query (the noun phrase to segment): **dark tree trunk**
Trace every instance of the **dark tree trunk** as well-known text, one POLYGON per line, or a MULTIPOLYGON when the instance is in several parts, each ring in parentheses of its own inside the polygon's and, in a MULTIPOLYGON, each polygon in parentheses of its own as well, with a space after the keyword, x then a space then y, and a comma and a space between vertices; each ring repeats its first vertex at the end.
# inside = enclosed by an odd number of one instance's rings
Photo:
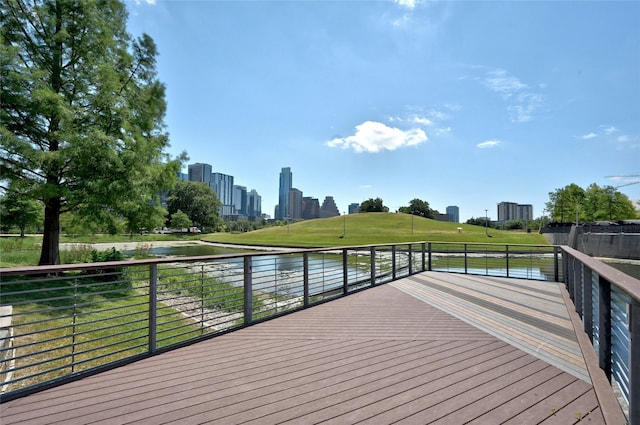
POLYGON ((45 205, 44 231, 41 254, 39 265, 51 265, 60 264, 59 246, 60 228, 60 220, 61 200, 59 197, 55 197, 48 200, 45 205))

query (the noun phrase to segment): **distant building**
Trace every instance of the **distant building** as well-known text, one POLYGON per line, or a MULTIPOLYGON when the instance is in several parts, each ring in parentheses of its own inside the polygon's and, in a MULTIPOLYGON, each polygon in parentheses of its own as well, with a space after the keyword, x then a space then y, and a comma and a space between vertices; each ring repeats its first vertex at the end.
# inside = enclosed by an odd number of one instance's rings
POLYGON ((502 202, 497 205, 498 221, 499 223, 503 223, 514 220, 533 220, 533 209, 532 205, 528 204, 519 204, 512 202, 502 202))
POLYGON ((303 194, 301 190, 292 187, 289 191, 289 212, 287 218, 292 219, 302 219, 302 206, 303 194))
POLYGON ((279 202, 277 212, 275 218, 278 220, 284 219, 289 212, 289 192, 292 188, 292 173, 290 167, 283 167, 281 171, 279 179, 279 202))
POLYGON ((308 197, 302 197, 302 219, 314 219, 320 217, 320 206, 318 198, 308 197))
POLYGON ((247 195, 247 215, 249 220, 255 220, 261 218, 262 214, 261 207, 261 197, 256 190, 252 189, 247 195))
POLYGON ((446 209, 446 214, 448 217, 449 222, 452 222, 459 223, 459 210, 458 206, 447 206, 446 209))
POLYGON ((358 203, 351 203, 348 207, 348 213, 351 214, 357 213, 359 212, 360 204, 358 203))
POLYGON ((222 204, 220 208, 219 212, 222 217, 225 217, 234 215, 233 189, 234 185, 234 178, 233 176, 220 173, 212 173, 212 177, 210 186, 214 191, 222 204))
POLYGON ((448 214, 443 214, 436 210, 434 210, 434 218, 438 221, 449 222, 450 220, 450 218, 448 214))
POLYGON ((212 167, 210 164, 202 163, 197 163, 188 165, 188 181, 196 182, 205 183, 209 185, 211 183, 212 173, 212 167))
POLYGON ((234 214, 241 216, 248 216, 247 205, 248 198, 247 197, 247 187, 239 185, 233 185, 233 198, 234 214))
POLYGON ((323 218, 338 216, 341 215, 334 200, 332 196, 326 196, 324 200, 320 209, 320 217, 323 218))

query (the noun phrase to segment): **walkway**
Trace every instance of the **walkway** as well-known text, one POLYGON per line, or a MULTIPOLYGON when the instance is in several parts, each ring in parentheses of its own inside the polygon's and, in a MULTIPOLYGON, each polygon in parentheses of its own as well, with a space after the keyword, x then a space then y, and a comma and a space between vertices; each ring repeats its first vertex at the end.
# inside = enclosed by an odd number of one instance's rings
POLYGON ((581 335, 576 336, 558 284, 521 280, 426 272, 148 359, 0 405, 0 422, 4 425, 19 423, 40 424, 165 424, 310 423, 497 424, 571 424, 582 420, 591 424, 617 424, 626 422, 602 374, 592 371, 595 354, 580 351, 581 335))

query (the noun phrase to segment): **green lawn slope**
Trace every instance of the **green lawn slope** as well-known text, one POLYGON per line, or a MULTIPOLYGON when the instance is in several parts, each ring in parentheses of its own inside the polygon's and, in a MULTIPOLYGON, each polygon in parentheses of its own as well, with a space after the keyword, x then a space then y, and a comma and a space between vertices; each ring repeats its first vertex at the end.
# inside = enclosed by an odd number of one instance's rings
POLYGON ((471 225, 436 221, 406 214, 392 213, 362 213, 329 218, 302 221, 283 226, 273 227, 245 233, 218 233, 205 235, 201 238, 208 241, 241 244, 279 246, 316 247, 359 245, 427 241, 440 242, 477 242, 488 243, 549 245, 542 234, 488 229, 489 237, 484 227, 471 225))

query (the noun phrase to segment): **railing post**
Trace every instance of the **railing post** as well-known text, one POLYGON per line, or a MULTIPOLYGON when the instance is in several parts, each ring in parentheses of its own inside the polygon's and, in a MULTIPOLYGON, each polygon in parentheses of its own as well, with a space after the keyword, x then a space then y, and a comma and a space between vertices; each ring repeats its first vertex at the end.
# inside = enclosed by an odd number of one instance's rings
POLYGON ((253 302, 252 297, 253 293, 252 288, 252 257, 248 255, 244 257, 244 324, 248 325, 252 323, 252 318, 253 302))
MULTIPOLYGON (((556 246, 554 246, 554 253, 553 251, 554 257, 554 280, 559 283, 559 261, 558 257, 559 253, 559 248, 556 246)), ((565 257, 564 253, 563 255, 563 259, 565 257)))
POLYGON ((428 244, 428 271, 432 271, 432 244, 430 241, 428 244))
POLYGON ((574 300, 574 292, 573 287, 575 284, 575 274, 574 272, 576 259, 573 256, 568 259, 567 264, 567 271, 566 276, 567 290, 572 301, 574 300))
POLYGON ((629 420, 631 425, 635 425, 640 424, 640 302, 633 298, 630 305, 629 320, 630 343, 629 362, 630 371, 629 388, 630 388, 629 395, 630 404, 629 409, 629 420))
POLYGON ((506 265, 506 277, 508 278, 510 277, 509 262, 509 246, 505 244, 506 265))
POLYGON ((392 245, 392 250, 391 248, 392 254, 392 280, 396 280, 396 246, 394 245, 392 245))
POLYGON ((148 321, 149 319, 148 353, 155 353, 157 340, 157 293, 158 271, 158 265, 154 263, 150 265, 149 276, 149 314, 148 321))
POLYGON ((422 242, 421 245, 421 263, 422 261, 421 270, 423 273, 426 269, 425 258, 426 251, 425 253, 426 243, 422 242))
POLYGON ((599 322, 598 326, 599 338, 599 366, 604 372, 610 382, 611 382, 611 299, 611 291, 610 282, 599 276, 599 322))
POLYGON ((408 275, 412 275, 413 273, 413 266, 412 268, 413 263, 412 254, 412 245, 410 244, 408 244, 408 262, 409 260, 408 267, 408 275))
POLYGON ((468 268, 467 257, 468 251, 467 253, 468 247, 466 243, 464 245, 464 273, 467 274, 468 272, 468 268))
POLYGON ((374 246, 373 245, 370 249, 370 273, 371 279, 370 279, 372 288, 374 285, 375 287, 376 281, 376 269, 375 260, 376 250, 374 246))
POLYGON ((309 297, 310 299, 309 290, 309 257, 307 252, 303 252, 303 303, 304 307, 308 307, 310 302, 309 297))
POLYGON ((584 265, 580 263, 574 270, 574 306, 576 311, 581 318, 583 314, 583 290, 584 280, 583 273, 584 265))
POLYGON ((592 279, 593 277, 591 268, 585 267, 584 272, 583 301, 584 300, 583 316, 584 330, 590 338, 592 345, 593 343, 593 302, 592 279))
POLYGON ((342 251, 343 263, 343 293, 344 295, 348 294, 348 253, 347 249, 343 249, 342 251))

